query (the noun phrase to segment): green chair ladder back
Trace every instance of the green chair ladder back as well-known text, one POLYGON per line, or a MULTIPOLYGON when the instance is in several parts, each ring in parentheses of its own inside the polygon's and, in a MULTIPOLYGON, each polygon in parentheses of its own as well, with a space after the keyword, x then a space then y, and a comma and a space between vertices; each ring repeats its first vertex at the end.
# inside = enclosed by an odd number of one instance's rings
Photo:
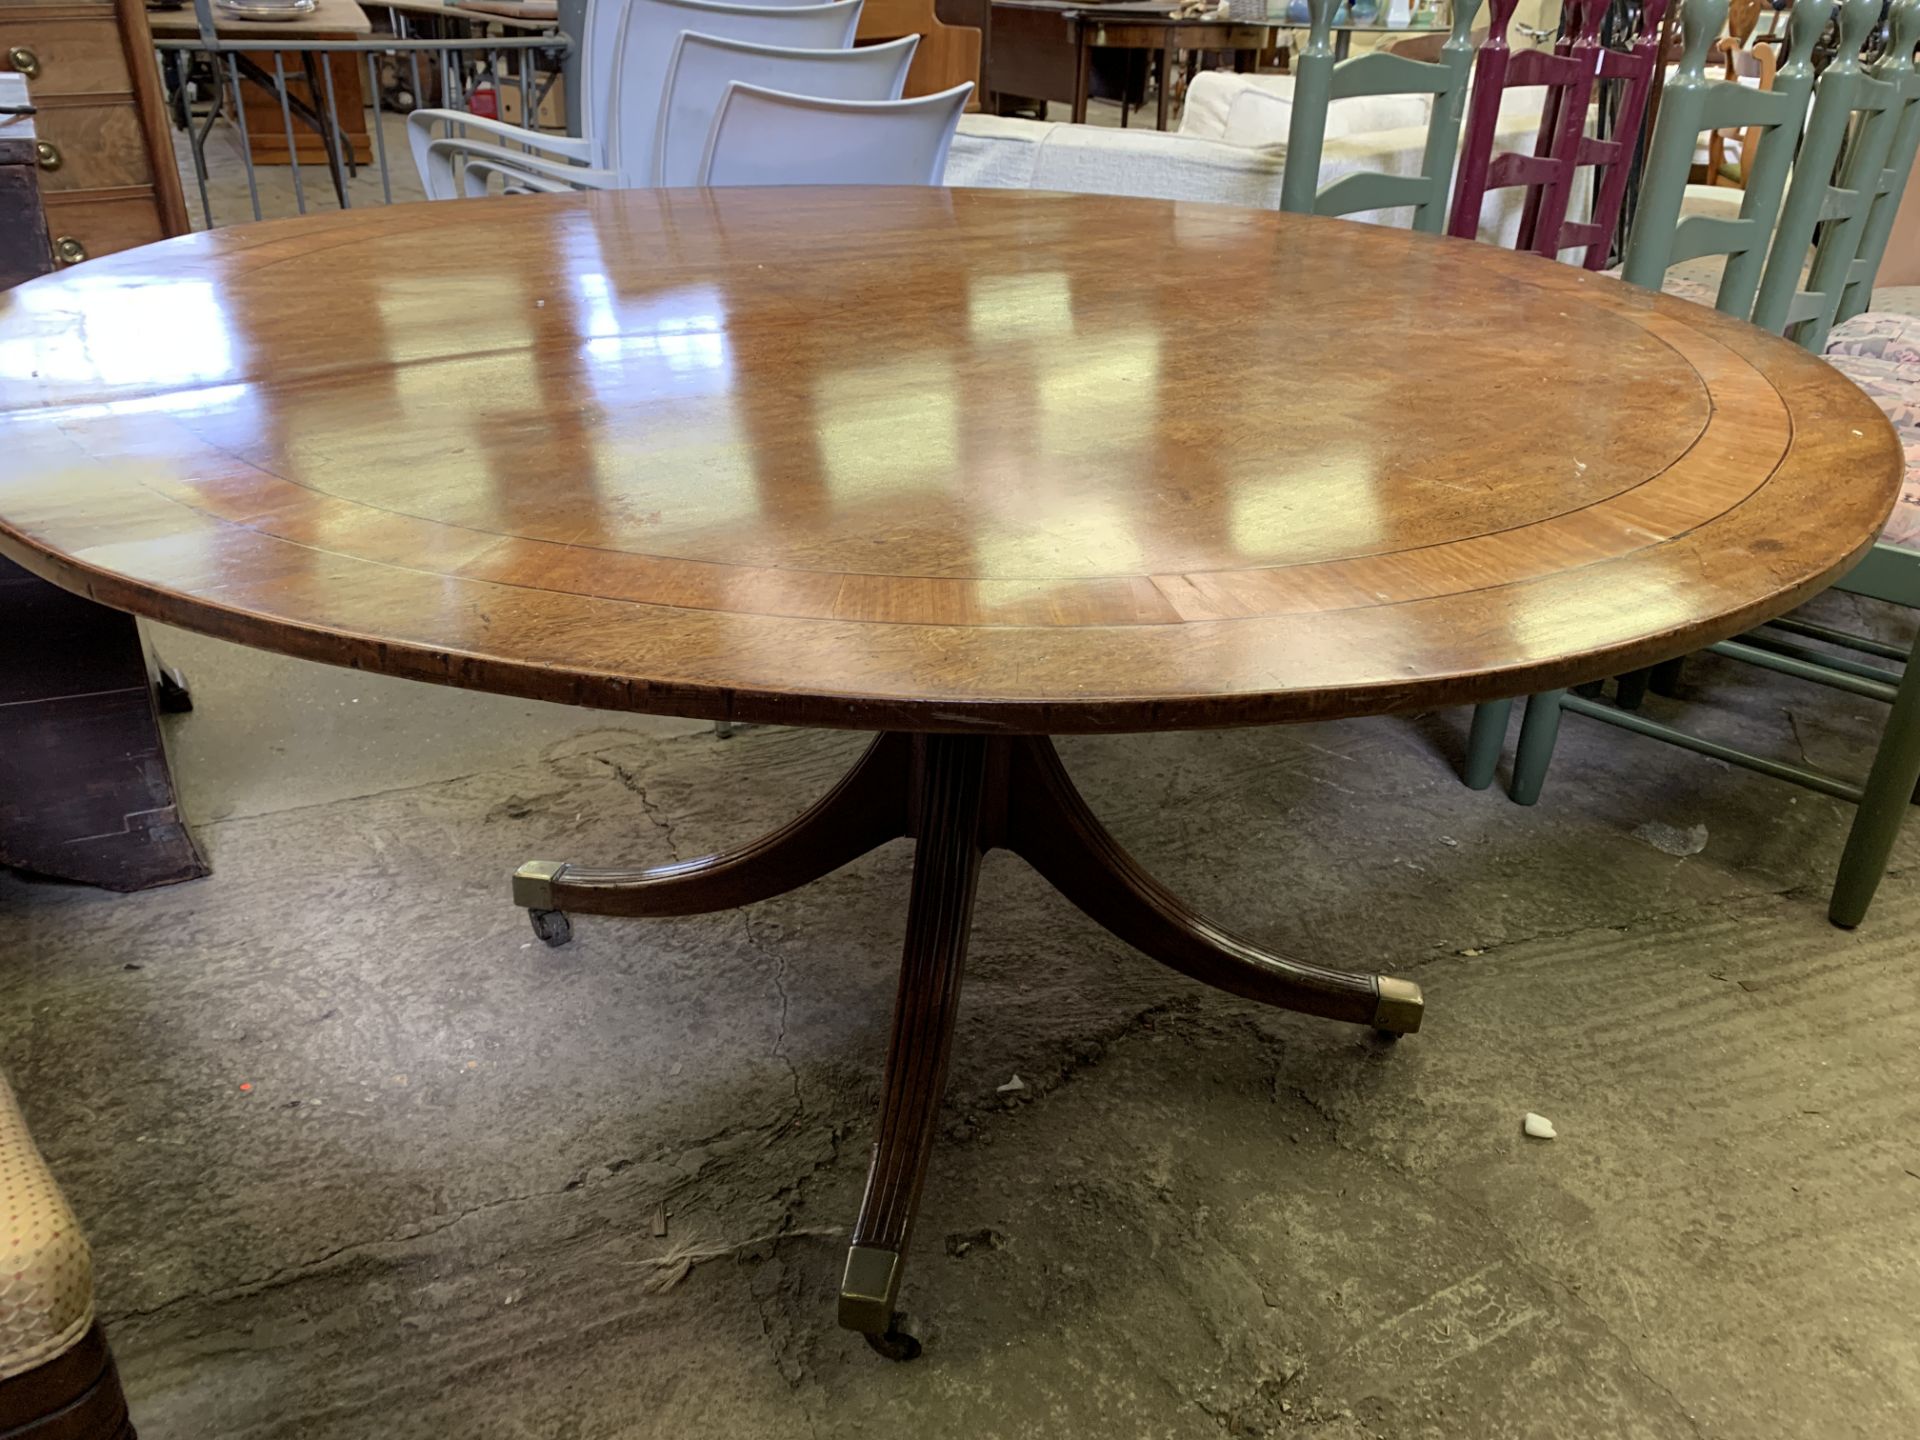
MULTIPOLYGON (((1883 79, 1862 63, 1860 51, 1879 24, 1879 4, 1849 3, 1842 11, 1839 51, 1821 76, 1772 249, 1752 315, 1755 325, 1788 336, 1815 354, 1822 353, 1847 284, 1854 275, 1869 214, 1882 182, 1904 98, 1896 78, 1883 79), (1818 232, 1819 242, 1803 287, 1802 276, 1806 249, 1818 232)), ((1912 7, 1901 6, 1895 14, 1906 19, 1912 7)))
POLYGON ((1335 13, 1344 0, 1308 0, 1310 16, 1309 40, 1295 62, 1292 107, 1282 181, 1281 209, 1295 213, 1337 216, 1366 211, 1414 207, 1412 228, 1437 235, 1444 227, 1474 46, 1469 32, 1483 0, 1455 0, 1450 31, 1437 62, 1418 61, 1405 56, 1376 52, 1336 62, 1330 37, 1335 13), (1336 99, 1399 94, 1431 94, 1433 107, 1419 176, 1396 176, 1375 171, 1346 175, 1321 190, 1319 182, 1329 104, 1336 99))
POLYGON ((1905 187, 1920 156, 1920 63, 1916 63, 1916 49, 1920 47, 1920 8, 1908 6, 1892 14, 1893 39, 1880 61, 1873 68, 1874 77, 1895 86, 1899 97, 1892 108, 1896 118, 1887 122, 1892 135, 1887 160, 1877 185, 1860 244, 1860 252, 1844 288, 1836 319, 1845 320, 1870 309, 1873 281, 1884 255, 1905 187))
MULTIPOLYGON (((1683 50, 1677 70, 1665 87, 1648 152, 1639 201, 1630 227, 1622 275, 1628 282, 1659 291, 1671 266, 1717 254, 1727 258, 1714 306, 1723 313, 1750 318, 1781 217, 1796 148, 1802 141, 1816 85, 1811 51, 1836 7, 1837 0, 1796 4, 1790 14, 1786 63, 1777 71, 1773 91, 1763 92, 1706 75, 1707 54, 1725 23, 1728 0, 1682 0, 1683 50), (1689 175, 1702 130, 1758 128, 1757 149, 1737 218, 1682 214, 1689 175)), ((1880 0, 1844 0, 1842 27, 1869 28, 1878 14, 1880 0)))
MULTIPOLYGON (((1814 89, 1813 48, 1839 0, 1800 0, 1789 16, 1788 61, 1777 73, 1773 90, 1764 92, 1706 75, 1707 53, 1727 21, 1728 0, 1682 0, 1683 58, 1664 88, 1629 235, 1623 275, 1630 282, 1658 290, 1672 265, 1717 254, 1727 256, 1715 308, 1746 319, 1754 301, 1786 190, 1789 170, 1814 89), (1687 184, 1701 131, 1730 127, 1759 129, 1759 140, 1737 218, 1681 215, 1687 184)), ((1490 787, 1506 740, 1514 700, 1485 701, 1474 710, 1462 776, 1469 788, 1490 787)), ((1553 739, 1543 731, 1550 706, 1529 704, 1542 712, 1531 736, 1524 731, 1516 757, 1513 799, 1534 804, 1553 739)), ((1880 0, 1849 0, 1855 7, 1876 9, 1880 0)))
MULTIPOLYGON (((1714 653, 1891 706, 1868 776, 1862 784, 1737 749, 1583 696, 1554 692, 1530 698, 1515 761, 1513 797, 1524 804, 1536 800, 1553 748, 1561 713, 1568 710, 1856 804, 1857 812, 1837 872, 1828 912, 1831 922, 1849 929, 1863 921, 1886 867, 1905 813, 1920 797, 1920 637, 1906 650, 1795 617, 1783 617, 1735 639, 1708 647, 1714 653), (1905 665, 1898 671, 1806 645, 1805 638, 1905 665)), ((1819 226, 1812 271, 1804 289, 1779 287, 1789 296, 1781 325, 1798 324, 1797 341, 1817 352, 1825 339, 1822 311, 1806 304, 1808 295, 1824 306, 1838 276, 1844 284, 1871 285, 1872 267, 1862 265, 1872 238, 1868 222, 1880 200, 1897 209, 1911 165, 1889 178, 1914 107, 1904 97, 1920 34, 1920 0, 1894 0, 1891 16, 1892 44, 1863 87, 1843 62, 1858 53, 1878 17, 1878 0, 1845 0, 1840 54, 1821 77, 1801 161, 1817 179, 1822 206, 1810 224, 1803 214, 1784 217, 1768 272, 1798 275, 1811 228, 1819 226), (1844 111, 1836 103, 1820 116, 1818 93, 1834 75, 1833 93, 1850 97, 1844 111), (1833 126, 1844 134, 1838 155, 1815 126, 1833 126)), ((1920 611, 1920 548, 1883 539, 1834 588, 1920 611)))

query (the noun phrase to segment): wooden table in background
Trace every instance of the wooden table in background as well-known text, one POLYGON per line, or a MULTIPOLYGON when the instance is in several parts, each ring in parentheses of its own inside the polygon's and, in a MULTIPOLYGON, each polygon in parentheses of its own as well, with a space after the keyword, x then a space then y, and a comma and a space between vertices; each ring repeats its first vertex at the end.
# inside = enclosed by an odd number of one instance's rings
MULTIPOLYGON (((1165 81, 1180 51, 1231 52, 1238 72, 1250 69, 1259 53, 1275 44, 1275 25, 1204 19, 1173 20, 1168 4, 1134 0, 1092 5, 1085 0, 994 0, 990 88, 995 93, 1069 103, 1073 123, 1084 123, 1091 91, 1094 51, 1148 52, 1159 70, 1157 129, 1167 129, 1170 87, 1165 81)), ((1131 68, 1121 82, 1123 100, 1132 79, 1131 68)), ((1128 119, 1123 103, 1122 124, 1128 119)))
MULTIPOLYGON (((371 163, 374 151, 366 119, 365 54, 351 52, 313 58, 318 86, 310 84, 304 69, 307 52, 245 51, 269 78, 275 74, 275 55, 279 54, 291 94, 326 114, 329 99, 320 64, 330 70, 338 117, 354 163, 371 163)), ((356 0, 319 0, 315 12, 289 21, 247 21, 214 9, 217 34, 224 41, 247 39, 324 40, 365 40, 373 31, 369 20, 356 0)), ((251 156, 255 164, 288 164, 287 128, 276 94, 260 85, 242 85, 251 156)), ((183 10, 151 12, 150 23, 155 39, 193 39, 200 34, 191 6, 183 10)), ((328 164, 328 155, 321 136, 296 118, 293 127, 300 164, 328 164)))
MULTIPOLYGON (((1682 655, 1794 606, 1848 568, 1878 536, 1904 469, 1894 432, 1869 399, 1816 357, 1707 309, 1523 254, 1373 226, 1229 207, 1020 192, 896 189, 628 191, 372 210, 227 230, 30 283, 0 320, 0 553, 103 602, 243 643, 417 679, 603 708, 877 732, 866 758, 813 810, 744 850, 646 871, 533 861, 514 880, 544 939, 565 940, 569 913, 650 916, 717 910, 775 896, 902 835, 918 842, 876 1147, 840 1293, 840 1319, 888 1355, 915 1351, 892 1321, 903 1255, 930 1153, 983 850, 1011 848, 1096 921, 1178 971, 1251 1000, 1399 1034, 1418 1028, 1424 1002, 1412 983, 1294 960, 1200 919, 1121 851, 1078 794, 1049 737, 1289 722, 1430 709, 1566 686, 1682 655), (192 347, 73 349, 72 334, 194 334, 192 347)), ((1223 832, 1219 863, 1269 864, 1223 832)))

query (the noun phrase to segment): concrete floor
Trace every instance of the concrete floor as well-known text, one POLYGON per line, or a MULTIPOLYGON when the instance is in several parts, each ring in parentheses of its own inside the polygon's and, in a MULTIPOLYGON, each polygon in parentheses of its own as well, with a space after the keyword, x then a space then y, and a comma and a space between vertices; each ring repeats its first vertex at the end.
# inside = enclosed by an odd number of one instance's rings
MULTIPOLYGON (((948 1102, 904 1297, 927 1354, 892 1366, 833 1325, 834 1282, 865 1166, 911 855, 905 843, 751 912, 662 923, 581 920, 573 947, 546 952, 506 900, 505 875, 525 857, 655 862, 753 836, 808 803, 857 751, 857 736, 756 728, 722 743, 696 725, 566 710, 322 669, 161 630, 158 647, 192 679, 198 709, 169 723, 184 797, 215 866, 210 880, 125 898, 0 874, 0 1058, 94 1243, 100 1305, 143 1437, 1157 1436, 1882 1438, 1920 1433, 1920 1054, 1919 827, 1860 932, 1828 927, 1824 894, 1849 815, 1842 805, 1570 718, 1547 800, 1529 811, 1457 784, 1463 713, 1293 729, 1066 742, 1066 760, 1113 829, 1173 888, 1252 936, 1339 964, 1415 975, 1431 1001, 1427 1029, 1398 1044, 1210 993, 1111 942, 1008 856, 988 859, 948 1102), (1644 822, 1708 827, 1705 852, 1677 859, 1634 833, 1644 822), (1526 1110, 1551 1117, 1558 1140, 1522 1138, 1526 1110)), ((1714 722, 1843 771, 1861 767, 1878 718, 1861 703, 1705 665, 1691 674, 1727 700, 1714 722)))

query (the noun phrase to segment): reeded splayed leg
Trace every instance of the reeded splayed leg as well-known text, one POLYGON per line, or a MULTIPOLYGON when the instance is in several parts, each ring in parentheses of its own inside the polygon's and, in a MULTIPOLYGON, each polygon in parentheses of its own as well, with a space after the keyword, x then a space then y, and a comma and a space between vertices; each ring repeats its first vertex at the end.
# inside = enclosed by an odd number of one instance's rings
POLYGON ((906 1250, 934 1138, 944 1085, 981 857, 981 821, 990 742, 969 737, 932 736, 925 739, 918 781, 917 844, 905 943, 883 1082, 883 1099, 865 1192, 853 1233, 839 1298, 839 1323, 865 1334, 872 1348, 891 1359, 910 1359, 919 1353, 919 1342, 897 1330, 894 1312, 906 1250))
POLYGON ((1244 998, 1317 1016, 1371 1026, 1388 1034, 1414 1033, 1420 1026, 1424 1004, 1419 986, 1405 980, 1335 970, 1282 956, 1234 935, 1198 915, 1139 867, 1099 822, 1075 788, 1050 740, 1023 739, 1015 741, 1009 769, 1005 846, 1019 854, 1069 900, 1119 938, 1183 974, 1244 998))
POLYGON ((528 861, 514 874, 514 903, 528 909, 536 934, 550 945, 565 944, 572 935, 567 913, 631 916, 691 915, 738 907, 783 894, 820 878, 881 845, 908 833, 907 793, 913 762, 913 740, 903 734, 882 734, 834 788, 788 825, 739 849, 647 869, 602 869, 549 861, 528 861))

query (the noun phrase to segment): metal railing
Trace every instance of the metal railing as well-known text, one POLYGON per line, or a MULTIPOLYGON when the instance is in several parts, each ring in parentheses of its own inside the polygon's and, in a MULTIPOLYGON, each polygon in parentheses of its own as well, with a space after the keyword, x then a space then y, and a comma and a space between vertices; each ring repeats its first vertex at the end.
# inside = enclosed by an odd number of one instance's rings
MULTIPOLYGON (((300 153, 303 135, 319 139, 333 197, 339 209, 352 209, 361 168, 353 142, 361 127, 349 128, 341 112, 334 56, 360 56, 370 147, 380 182, 377 199, 369 187, 361 190, 358 203, 395 203, 395 183, 384 119, 420 106, 434 84, 442 108, 465 109, 477 88, 490 84, 497 101, 510 84, 522 102, 523 124, 536 125, 541 108, 573 57, 573 40, 561 32, 464 37, 412 34, 407 11, 387 10, 394 31, 360 39, 281 38, 254 32, 243 36, 219 35, 210 0, 193 0, 199 36, 155 41, 174 125, 185 132, 202 220, 207 229, 239 220, 243 215, 216 215, 215 190, 220 177, 210 155, 209 141, 223 117, 233 125, 253 220, 266 218, 262 187, 246 105, 246 85, 271 95, 277 109, 296 214, 310 212, 300 153), (410 79, 409 103, 388 108, 382 77, 383 61, 399 79, 410 79), (296 93, 289 82, 304 84, 305 94, 296 93), (516 74, 507 80, 509 59, 516 74)), ((448 10, 446 20, 482 24, 488 17, 448 10)), ((420 193, 410 174, 402 179, 402 199, 420 193)))

